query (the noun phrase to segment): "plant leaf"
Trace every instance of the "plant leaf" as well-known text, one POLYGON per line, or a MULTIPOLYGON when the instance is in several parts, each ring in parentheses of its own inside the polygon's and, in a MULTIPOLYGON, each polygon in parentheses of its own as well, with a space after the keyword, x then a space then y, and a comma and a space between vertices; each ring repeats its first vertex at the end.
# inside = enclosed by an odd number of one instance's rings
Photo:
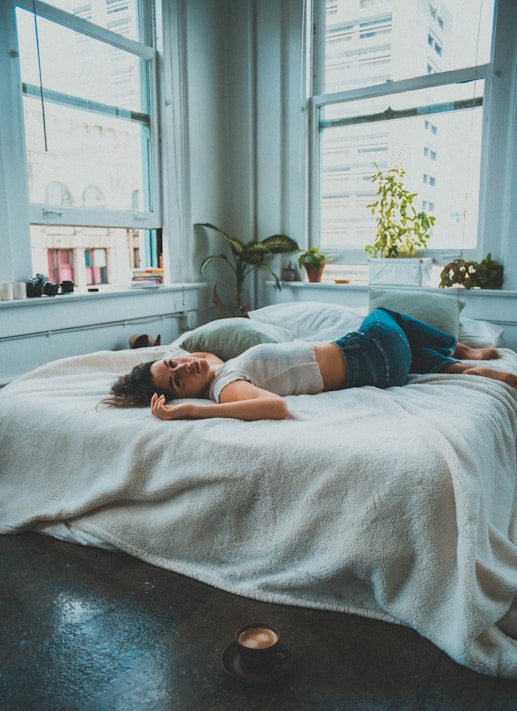
POLYGON ((268 253, 266 252, 262 253, 254 251, 248 252, 240 256, 240 258, 243 263, 250 265, 257 266, 263 263, 265 255, 268 253))
POLYGON ((262 240, 261 244, 265 246, 271 253, 285 253, 294 251, 298 249, 298 245, 297 242, 286 235, 282 234, 274 234, 262 240))
POLYGON ((218 233, 226 240, 231 247, 232 251, 237 254, 242 254, 246 248, 244 242, 238 239, 239 238, 232 237, 216 226, 209 223, 195 223, 199 226, 216 231, 218 233))
POLYGON ((268 264, 264 263, 261 263, 257 268, 263 269, 267 271, 271 274, 275 281, 275 285, 276 285, 278 289, 281 289, 281 284, 279 278, 268 264))
POLYGON ((256 253, 265 254, 271 253, 267 246, 263 242, 253 241, 249 241, 245 246, 245 253, 248 254, 256 253))
POLYGON ((217 259, 222 259, 229 263, 227 256, 223 254, 219 255, 212 255, 205 258, 202 262, 200 268, 200 273, 202 274, 208 265, 213 261, 217 259))

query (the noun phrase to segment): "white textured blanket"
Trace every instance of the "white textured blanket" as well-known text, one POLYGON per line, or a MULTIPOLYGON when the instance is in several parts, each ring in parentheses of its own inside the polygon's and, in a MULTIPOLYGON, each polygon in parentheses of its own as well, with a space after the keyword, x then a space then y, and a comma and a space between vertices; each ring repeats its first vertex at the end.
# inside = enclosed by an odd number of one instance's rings
MULTIPOLYGON (((53 362, 0 390, 0 532, 7 533, 65 522, 71 530, 94 535, 143 560, 192 577, 228 591, 260 600, 348 612, 393 621, 412 627, 465 666, 493 675, 517 678, 517 642, 512 637, 512 607, 517 591, 516 435, 517 423, 517 393, 506 385, 480 377, 456 375, 417 376, 406 387, 387 390, 368 388, 289 398, 290 419, 249 423, 233 420, 160 422, 147 409, 117 410, 98 405, 115 377, 141 360, 163 355, 165 348, 142 351, 104 352, 53 362)), ((517 371, 517 354, 507 350, 496 366, 517 371)))

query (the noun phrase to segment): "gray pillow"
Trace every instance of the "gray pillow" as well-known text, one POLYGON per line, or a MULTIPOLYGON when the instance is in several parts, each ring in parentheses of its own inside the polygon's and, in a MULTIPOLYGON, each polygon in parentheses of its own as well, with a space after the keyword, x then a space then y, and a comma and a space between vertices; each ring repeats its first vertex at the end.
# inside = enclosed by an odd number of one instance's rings
POLYGON ((292 331, 275 325, 252 322, 247 318, 241 317, 214 320, 189 332, 179 343, 180 347, 190 352, 200 351, 213 353, 225 361, 239 355, 250 347, 264 343, 276 343, 293 341, 295 335, 292 331))
POLYGON ((458 338, 461 311, 464 305, 458 298, 439 294, 422 293, 416 290, 407 290, 369 289, 369 312, 376 308, 383 307, 411 316, 427 323, 458 338))

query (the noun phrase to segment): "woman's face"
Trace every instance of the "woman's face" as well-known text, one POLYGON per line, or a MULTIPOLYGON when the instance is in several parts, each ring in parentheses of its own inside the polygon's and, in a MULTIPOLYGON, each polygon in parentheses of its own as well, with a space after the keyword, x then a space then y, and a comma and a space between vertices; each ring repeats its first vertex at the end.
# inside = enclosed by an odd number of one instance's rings
POLYGON ((175 398, 194 398, 203 396, 214 374, 212 365, 204 358, 189 356, 177 356, 154 362, 150 370, 153 383, 158 390, 168 393, 175 398))

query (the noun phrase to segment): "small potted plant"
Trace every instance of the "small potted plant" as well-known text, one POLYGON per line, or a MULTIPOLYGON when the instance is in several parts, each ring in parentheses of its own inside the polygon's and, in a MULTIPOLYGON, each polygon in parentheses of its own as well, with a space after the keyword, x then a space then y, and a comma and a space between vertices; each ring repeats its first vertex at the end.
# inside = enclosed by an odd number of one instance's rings
MULTIPOLYGON (((238 238, 233 237, 211 223, 199 223, 199 226, 213 231, 222 236, 230 248, 230 255, 222 254, 207 256, 202 262, 200 269, 201 275, 214 260, 221 260, 226 263, 233 273, 234 279, 232 283, 232 289, 240 316, 246 316, 249 308, 245 295, 245 282, 249 275, 256 270, 265 270, 272 276, 277 287, 281 288, 280 279, 270 266, 265 262, 266 258, 275 254, 295 252, 298 248, 297 242, 284 234, 274 234, 261 241, 253 240, 246 243, 238 238)), ((217 294, 217 283, 214 289, 214 301, 219 304, 220 300, 217 294)), ((224 310, 221 303, 221 310, 224 310)))
POLYGON ((300 268, 303 266, 307 274, 308 282, 320 282, 322 278, 323 272, 327 263, 334 260, 331 256, 322 252, 318 247, 311 247, 307 250, 297 250, 298 258, 298 264, 300 268))
POLYGON ((504 266, 492 258, 491 252, 486 257, 479 262, 459 258, 452 261, 443 268, 440 274, 440 280, 439 287, 443 288, 459 286, 468 289, 476 288, 483 289, 502 289, 504 266))
POLYGON ((371 181, 377 184, 377 200, 367 205, 376 219, 377 229, 374 242, 365 246, 366 251, 370 257, 369 283, 413 284, 422 285, 430 281, 432 262, 431 258, 423 259, 415 257, 418 249, 425 249, 430 235, 429 231, 434 224, 436 218, 423 211, 417 211, 414 202, 417 194, 409 191, 403 181, 406 171, 399 167, 393 167, 383 171, 379 169, 371 177, 371 181))

